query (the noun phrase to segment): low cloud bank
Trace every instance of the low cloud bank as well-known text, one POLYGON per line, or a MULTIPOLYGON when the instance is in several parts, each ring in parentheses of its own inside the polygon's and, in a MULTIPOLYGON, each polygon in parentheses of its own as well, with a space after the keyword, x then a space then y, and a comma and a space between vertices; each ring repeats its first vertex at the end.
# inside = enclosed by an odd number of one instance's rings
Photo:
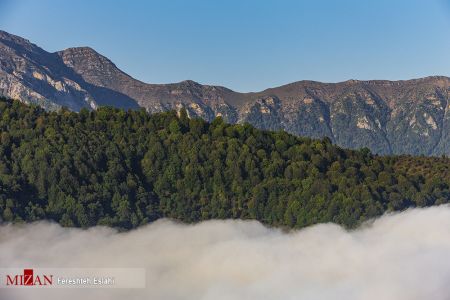
POLYGON ((349 232, 336 225, 324 224, 289 233, 265 227, 254 221, 210 221, 192 225, 184 225, 165 220, 161 220, 142 228, 125 233, 118 233, 111 229, 98 227, 87 230, 61 228, 57 225, 44 222, 20 226, 5 225, 0 227, 0 267, 108 267, 145 267, 147 274, 146 289, 15 289, 0 289, 0 299, 63 299, 67 300, 84 299, 176 299, 297 299, 320 300, 325 299, 370 300, 449 299, 450 291, 450 206, 440 206, 423 209, 410 210, 399 214, 384 216, 357 230, 349 232))

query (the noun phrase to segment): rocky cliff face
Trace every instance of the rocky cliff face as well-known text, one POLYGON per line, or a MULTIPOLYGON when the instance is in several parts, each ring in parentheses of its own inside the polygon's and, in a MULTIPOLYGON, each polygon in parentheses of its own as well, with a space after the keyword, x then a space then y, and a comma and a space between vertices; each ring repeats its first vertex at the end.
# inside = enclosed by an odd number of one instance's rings
POLYGON ((55 109, 65 106, 73 110, 79 110, 84 107, 95 109, 99 105, 109 104, 110 103, 125 108, 135 108, 139 107, 134 100, 125 95, 100 86, 93 85, 86 81, 61 59, 58 53, 49 53, 22 38, 0 31, 0 94, 29 103, 37 103, 48 109, 55 109))
POLYGON ((110 105, 123 108, 144 107, 150 112, 185 108, 191 117, 199 117, 209 120, 221 115, 228 122, 247 122, 263 129, 278 130, 283 129, 294 134, 319 138, 326 136, 339 145, 349 148, 367 147, 378 154, 401 154, 450 155, 450 79, 446 77, 430 77, 405 81, 360 81, 352 80, 340 83, 325 83, 302 81, 256 93, 238 93, 224 87, 203 85, 191 81, 169 84, 147 84, 135 79, 118 69, 110 60, 87 47, 67 49, 56 53, 48 53, 25 39, 0 31, 0 94, 29 103, 37 103, 48 109, 59 109, 62 105, 76 111, 84 107, 94 109, 99 105, 110 105))

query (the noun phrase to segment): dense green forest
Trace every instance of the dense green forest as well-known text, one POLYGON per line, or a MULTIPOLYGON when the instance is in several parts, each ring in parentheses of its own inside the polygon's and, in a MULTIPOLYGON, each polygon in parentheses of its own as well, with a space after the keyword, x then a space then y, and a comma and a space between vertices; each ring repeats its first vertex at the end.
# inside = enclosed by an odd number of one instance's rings
POLYGON ((372 155, 366 148, 359 151, 345 150, 331 144, 329 139, 315 140, 293 136, 284 132, 271 132, 259 130, 249 125, 230 125, 217 118, 211 124, 199 119, 189 119, 184 111, 150 115, 143 110, 129 111, 103 107, 95 111, 83 110, 77 113, 67 111, 47 112, 35 106, 28 106, 16 101, 1 99, 0 104, 0 215, 4 221, 18 222, 51 219, 65 226, 87 227, 98 224, 126 228, 132 228, 162 217, 168 217, 188 222, 217 218, 257 219, 267 224, 278 226, 299 227, 321 222, 333 222, 352 227, 367 219, 383 213, 418 206, 427 206, 450 202, 450 158, 400 156, 384 157, 372 155))

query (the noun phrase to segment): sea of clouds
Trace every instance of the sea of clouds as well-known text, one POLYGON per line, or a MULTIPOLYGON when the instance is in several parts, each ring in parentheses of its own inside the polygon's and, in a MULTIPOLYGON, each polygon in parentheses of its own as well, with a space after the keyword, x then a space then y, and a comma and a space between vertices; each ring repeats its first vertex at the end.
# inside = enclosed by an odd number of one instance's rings
POLYGON ((97 227, 86 230, 63 228, 56 224, 45 222, 23 225, 0 225, 0 268, 26 266, 51 268, 56 267, 144 267, 146 271, 146 289, 0 289, 0 299, 16 300, 28 299, 69 300, 106 299, 110 300, 155 299, 206 299, 210 300, 233 299, 298 299, 317 300, 330 299, 363 300, 450 299, 450 206, 440 206, 430 208, 409 210, 398 214, 386 215, 353 231, 347 231, 335 224, 323 224, 287 233, 277 229, 268 228, 255 221, 208 221, 193 225, 180 224, 167 220, 162 220, 129 232, 121 233, 109 228, 97 227))

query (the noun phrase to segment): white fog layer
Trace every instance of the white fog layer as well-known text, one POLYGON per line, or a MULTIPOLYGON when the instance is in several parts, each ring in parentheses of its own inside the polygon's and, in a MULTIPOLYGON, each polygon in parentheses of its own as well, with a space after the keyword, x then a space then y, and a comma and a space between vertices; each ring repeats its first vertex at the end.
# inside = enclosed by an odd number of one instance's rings
POLYGON ((287 233, 265 227, 256 221, 208 221, 193 225, 178 224, 167 220, 162 220, 130 232, 120 233, 108 228, 98 227, 86 230, 62 228, 58 225, 43 222, 27 225, 5 225, 0 227, 0 267, 31 267, 38 268, 71 267, 75 268, 92 267, 144 267, 146 271, 146 289, 46 289, 6 288, 0 289, 0 299, 14 300, 19 299, 77 300, 98 299, 118 300, 145 299, 206 299, 210 300, 249 299, 329 299, 364 300, 449 299, 450 291, 450 206, 440 206, 431 208, 410 210, 399 214, 383 216, 372 223, 350 232, 332 224, 316 225, 303 230, 287 233))

